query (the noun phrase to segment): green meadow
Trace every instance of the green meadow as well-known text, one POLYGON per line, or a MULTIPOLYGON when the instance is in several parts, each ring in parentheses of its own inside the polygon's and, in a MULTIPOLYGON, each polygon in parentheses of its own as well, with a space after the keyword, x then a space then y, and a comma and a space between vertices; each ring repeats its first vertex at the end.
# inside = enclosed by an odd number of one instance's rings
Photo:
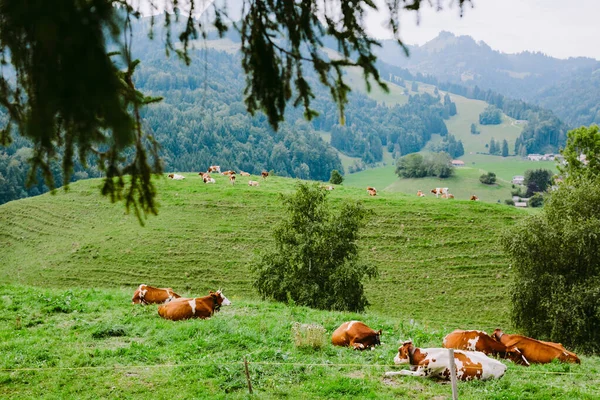
MULTIPOLYGON (((144 228, 118 204, 111 204, 98 194, 99 180, 79 181, 68 190, 0 205, 0 272, 4 278, 0 286, 0 397, 20 399, 59 398, 300 398, 450 398, 450 385, 411 377, 384 378, 383 372, 404 367, 391 366, 400 341, 410 338, 421 347, 440 347, 443 336, 457 328, 492 330, 497 327, 512 331, 509 313, 511 267, 497 242, 501 232, 529 214, 525 211, 487 202, 451 201, 387 191, 370 198, 364 189, 341 184, 328 195, 334 208, 346 201, 362 201, 373 212, 360 240, 362 259, 378 267, 381 275, 365 285, 371 305, 364 314, 313 310, 294 305, 262 301, 253 290, 250 265, 260 250, 272 244, 271 228, 284 214, 278 194, 293 192, 296 180, 271 176, 258 187, 248 187, 242 176, 234 187, 220 176, 215 185, 204 185, 196 174, 189 173, 184 181, 158 180, 160 215, 147 218, 144 228), (132 306, 131 297, 139 283, 170 287, 183 296, 200 296, 220 287, 233 303, 208 320, 175 322, 159 319, 155 306, 132 306), (330 346, 328 337, 337 326, 350 319, 361 319, 374 328, 383 329, 382 346, 373 351, 361 352, 330 346), (327 332, 319 349, 295 347, 290 328, 294 322, 321 324, 327 332), (241 361, 247 357, 255 395, 249 396, 241 361)), ((600 397, 600 358, 583 356, 581 366, 554 364, 524 368, 509 364, 506 375, 498 381, 459 383, 460 399, 592 399, 600 397)))

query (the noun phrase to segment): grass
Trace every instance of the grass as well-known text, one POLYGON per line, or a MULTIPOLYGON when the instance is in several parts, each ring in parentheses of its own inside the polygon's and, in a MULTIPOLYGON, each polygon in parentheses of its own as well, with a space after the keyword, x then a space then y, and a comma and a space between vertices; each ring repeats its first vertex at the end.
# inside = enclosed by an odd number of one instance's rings
MULTIPOLYGON (((0 397, 10 399, 74 398, 83 399, 112 398, 205 398, 226 399, 249 398, 242 363, 245 356, 248 360, 255 398, 398 398, 417 399, 450 398, 451 386, 433 381, 409 377, 384 378, 383 372, 400 368, 392 366, 399 341, 410 337, 421 346, 439 346, 446 330, 432 329, 394 316, 370 312, 364 315, 313 310, 302 307, 242 299, 234 293, 226 293, 233 303, 210 319, 173 322, 159 318, 155 306, 130 305, 131 291, 124 289, 50 289, 2 283, 0 290, 0 369, 35 368, 31 370, 0 371, 0 397), (332 346, 328 340, 331 334, 343 321, 359 318, 375 329, 383 329, 382 345, 372 351, 360 352, 332 346), (298 323, 321 324, 326 330, 327 339, 323 347, 316 349, 295 346, 291 328, 298 323), (59 311, 46 308, 47 302, 63 304, 64 309, 59 311)), ((526 368, 509 364, 505 376, 498 381, 459 383, 460 399, 592 399, 600 397, 600 359, 582 356, 582 365, 551 364, 526 368)))

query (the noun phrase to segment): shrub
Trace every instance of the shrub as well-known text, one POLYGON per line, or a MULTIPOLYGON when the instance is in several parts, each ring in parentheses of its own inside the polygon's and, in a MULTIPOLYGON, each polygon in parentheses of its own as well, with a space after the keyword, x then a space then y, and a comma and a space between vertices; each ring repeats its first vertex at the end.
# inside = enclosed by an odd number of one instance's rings
POLYGON ((541 207, 543 204, 543 197, 540 193, 536 193, 531 197, 529 201, 528 206, 533 207, 541 207))
POLYGON ((503 202, 505 202, 505 204, 512 206, 516 205, 515 204, 515 202, 511 199, 507 199, 503 202))
POLYGON ((92 338, 97 339, 101 339, 111 337, 118 337, 127 336, 126 332, 124 327, 120 326, 106 325, 102 324, 102 325, 97 326, 93 329, 92 334, 92 338))
POLYGON ((396 173, 400 178, 420 178, 428 176, 436 176, 442 178, 446 178, 452 176, 454 172, 454 169, 451 164, 451 158, 449 154, 444 152, 440 152, 424 156, 418 153, 409 154, 398 159, 396 173))
POLYGON ((302 324, 295 321, 292 326, 292 339, 296 347, 309 347, 315 349, 322 348, 325 344, 325 335, 326 331, 323 326, 316 324, 302 324))
POLYGON ((481 183, 490 185, 495 183, 496 181, 496 174, 492 172, 488 172, 487 174, 484 174, 479 177, 479 179, 481 183))
POLYGON ((299 183, 295 194, 282 197, 287 212, 285 217, 273 230, 275 247, 264 252, 257 263, 252 268, 255 274, 254 285, 263 298, 272 298, 283 303, 292 300, 296 304, 315 308, 354 311, 362 311, 369 304, 366 298, 362 281, 366 277, 371 278, 377 275, 377 267, 360 264, 357 241, 359 229, 365 225, 368 212, 360 203, 347 203, 341 206, 339 212, 334 214, 327 203, 328 192, 322 190, 315 184, 299 183))
POLYGON ((343 180, 344 179, 342 175, 339 171, 334 169, 334 170, 331 171, 330 178, 330 183, 335 184, 342 184, 343 180))
POLYGON ((563 343, 567 347, 579 349, 584 352, 600 352, 600 265, 600 186, 600 180, 588 180, 582 179, 576 185, 563 185, 549 196, 541 213, 531 216, 505 233, 502 238, 503 248, 512 261, 514 276, 511 292, 512 316, 515 326, 529 336, 563 343))

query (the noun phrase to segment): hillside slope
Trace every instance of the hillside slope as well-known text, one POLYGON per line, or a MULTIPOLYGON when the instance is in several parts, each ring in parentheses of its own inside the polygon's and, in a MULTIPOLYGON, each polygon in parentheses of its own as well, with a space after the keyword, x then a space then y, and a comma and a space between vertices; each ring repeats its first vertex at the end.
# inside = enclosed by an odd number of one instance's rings
MULTIPOLYGON (((282 207, 277 194, 293 192, 296 180, 271 177, 257 188, 248 187, 244 177, 234 187, 218 176, 216 185, 204 185, 196 174, 188 174, 186 181, 157 180, 160 208, 159 216, 148 219, 146 227, 141 227, 132 215, 124 215, 120 204, 111 205, 97 194, 98 179, 76 182, 70 191, 11 202, 0 207, 0 273, 13 283, 58 287, 133 287, 145 283, 201 292, 223 286, 229 294, 245 298, 255 298, 249 267, 255 253, 272 244, 271 227, 281 218, 282 207)), ((490 328, 509 325, 508 285, 510 270, 498 244, 498 237, 504 227, 511 225, 527 213, 501 205, 464 201, 445 201, 433 198, 420 199, 396 193, 384 193, 371 199, 363 189, 339 186, 330 195, 333 205, 348 200, 362 200, 374 213, 362 235, 360 246, 364 260, 380 268, 381 276, 367 284, 367 295, 372 305, 371 310, 441 326, 457 327, 459 323, 474 323, 490 328), (480 300, 477 311, 465 317, 465 309, 474 297, 480 300)))

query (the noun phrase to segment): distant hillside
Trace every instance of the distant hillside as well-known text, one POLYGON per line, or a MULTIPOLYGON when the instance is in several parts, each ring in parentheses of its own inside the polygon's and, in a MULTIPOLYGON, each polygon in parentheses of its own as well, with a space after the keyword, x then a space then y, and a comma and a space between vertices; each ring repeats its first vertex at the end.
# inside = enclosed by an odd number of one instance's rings
POLYGON ((478 42, 469 36, 456 36, 449 32, 441 32, 438 37, 421 46, 409 46, 410 57, 407 57, 394 41, 384 41, 378 55, 384 62, 407 69, 412 72, 435 76, 439 80, 487 89, 491 89, 506 96, 531 102, 553 111, 570 125, 575 126, 583 124, 600 123, 599 105, 600 101, 600 61, 582 57, 563 60, 547 56, 542 53, 525 52, 517 54, 507 54, 494 50, 482 41, 478 42))

